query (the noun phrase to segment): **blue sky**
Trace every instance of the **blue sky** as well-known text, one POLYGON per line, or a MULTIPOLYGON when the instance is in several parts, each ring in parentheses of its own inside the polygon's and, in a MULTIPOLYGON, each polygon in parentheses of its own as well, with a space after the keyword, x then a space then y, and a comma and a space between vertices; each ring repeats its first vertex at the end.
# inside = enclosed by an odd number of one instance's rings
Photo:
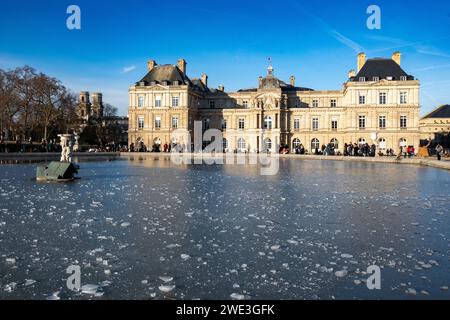
POLYGON ((356 54, 364 50, 369 57, 390 57, 397 49, 403 53, 402 65, 407 72, 417 77, 421 82, 422 115, 439 105, 450 103, 450 3, 446 0, 429 1, 425 2, 400 0, 380 1, 304 1, 288 0, 282 1, 208 0, 182 1, 66 0, 15 1, 5 0, 0 3, 0 68, 7 69, 28 64, 43 72, 62 80, 65 85, 76 92, 83 90, 103 92, 105 101, 117 106, 121 115, 127 114, 127 88, 146 74, 146 60, 151 58, 161 64, 174 63, 183 56, 188 62, 188 74, 191 78, 198 77, 204 72, 208 74, 211 86, 225 85, 227 91, 257 86, 257 77, 266 73, 268 56, 272 58, 277 77, 287 81, 290 75, 296 75, 298 85, 318 89, 340 89, 350 69, 356 68, 356 54), (82 30, 69 31, 66 27, 66 9, 72 3, 81 7, 82 30), (370 30, 366 27, 367 9, 373 3, 381 8, 381 30, 370 30))

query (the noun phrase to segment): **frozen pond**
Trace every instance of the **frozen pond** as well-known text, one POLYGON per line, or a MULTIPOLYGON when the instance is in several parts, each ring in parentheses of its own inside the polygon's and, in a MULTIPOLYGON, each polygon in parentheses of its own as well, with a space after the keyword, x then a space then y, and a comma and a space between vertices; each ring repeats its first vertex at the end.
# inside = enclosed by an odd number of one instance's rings
POLYGON ((381 164, 323 161, 308 161, 281 159, 279 175, 263 177, 255 166, 176 166, 162 159, 156 160, 128 160, 81 163, 80 180, 69 184, 34 183, 35 164, 0 165, 0 299, 197 299, 430 299, 449 299, 450 273, 450 173, 432 168, 381 164), (96 297, 88 294, 96 291, 96 287, 85 287, 85 293, 73 293, 66 288, 66 269, 72 265, 81 266, 81 285, 99 285, 103 292, 96 297), (382 290, 368 290, 365 283, 367 267, 375 264, 381 268, 382 290))

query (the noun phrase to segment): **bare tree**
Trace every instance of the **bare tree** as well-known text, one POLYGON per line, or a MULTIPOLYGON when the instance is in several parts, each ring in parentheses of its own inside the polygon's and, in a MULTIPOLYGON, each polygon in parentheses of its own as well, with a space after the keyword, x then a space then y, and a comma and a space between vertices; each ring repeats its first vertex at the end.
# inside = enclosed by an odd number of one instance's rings
POLYGON ((117 116, 118 110, 118 108, 113 106, 110 104, 106 103, 104 106, 103 113, 104 117, 112 117, 117 116))

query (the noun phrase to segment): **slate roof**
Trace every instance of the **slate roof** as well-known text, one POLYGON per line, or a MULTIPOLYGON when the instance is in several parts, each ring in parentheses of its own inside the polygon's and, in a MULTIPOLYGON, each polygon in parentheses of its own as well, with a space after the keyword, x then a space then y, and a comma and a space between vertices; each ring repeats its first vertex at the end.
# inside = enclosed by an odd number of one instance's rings
POLYGON ((157 65, 150 71, 137 83, 138 85, 143 81, 145 85, 149 85, 153 82, 161 84, 166 81, 168 85, 172 85, 177 80, 179 85, 187 85, 192 84, 190 80, 177 66, 171 65, 157 65))
POLYGON ((387 80, 388 77, 392 77, 392 80, 396 81, 400 80, 402 76, 406 76, 408 80, 414 80, 414 77, 412 75, 408 75, 394 60, 390 59, 378 58, 367 60, 362 68, 355 77, 350 79, 350 81, 357 82, 364 77, 368 81, 373 81, 373 77, 378 77, 380 81, 383 79, 387 80))
POLYGON ((439 107, 424 117, 424 119, 435 119, 450 118, 450 105, 444 105, 439 107))

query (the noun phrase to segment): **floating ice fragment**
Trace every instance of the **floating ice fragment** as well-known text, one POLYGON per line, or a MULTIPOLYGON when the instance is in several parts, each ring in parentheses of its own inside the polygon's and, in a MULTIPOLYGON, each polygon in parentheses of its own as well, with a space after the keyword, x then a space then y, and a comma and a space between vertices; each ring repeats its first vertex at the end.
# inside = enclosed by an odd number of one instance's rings
POLYGON ((121 224, 121 227, 129 227, 131 224, 127 222, 125 222, 121 224))
POLYGON ((7 258, 6 261, 6 263, 11 264, 15 264, 16 263, 16 259, 14 258, 7 258))
POLYGON ((271 250, 274 251, 278 251, 280 249, 280 245, 273 245, 272 247, 271 245, 271 250))
POLYGON ((233 293, 230 295, 231 299, 236 300, 245 300, 245 296, 241 294, 235 293, 233 293))
POLYGON ((347 270, 343 270, 339 271, 336 271, 335 274, 336 277, 341 278, 347 276, 348 272, 347 270))
POLYGON ((166 283, 173 281, 173 277, 167 276, 160 276, 159 279, 166 283))
POLYGON ((164 293, 168 293, 174 290, 175 289, 175 285, 161 285, 160 287, 159 285, 159 290, 164 293))
POLYGON ((93 295, 95 295, 99 292, 97 291, 101 288, 97 285, 89 284, 85 285, 84 284, 81 288, 81 292, 84 294, 93 295))
POLYGON ((341 257, 345 259, 349 259, 353 258, 353 255, 347 254, 341 254, 341 257))
POLYGON ((31 279, 26 279, 24 285, 25 286, 30 286, 36 283, 36 281, 31 279))
POLYGON ((60 294, 59 290, 58 292, 55 292, 50 295, 46 298, 46 300, 53 301, 60 300, 59 294, 60 294))
POLYGON ((190 256, 186 254, 181 254, 181 259, 185 261, 191 258, 190 257, 190 256))

